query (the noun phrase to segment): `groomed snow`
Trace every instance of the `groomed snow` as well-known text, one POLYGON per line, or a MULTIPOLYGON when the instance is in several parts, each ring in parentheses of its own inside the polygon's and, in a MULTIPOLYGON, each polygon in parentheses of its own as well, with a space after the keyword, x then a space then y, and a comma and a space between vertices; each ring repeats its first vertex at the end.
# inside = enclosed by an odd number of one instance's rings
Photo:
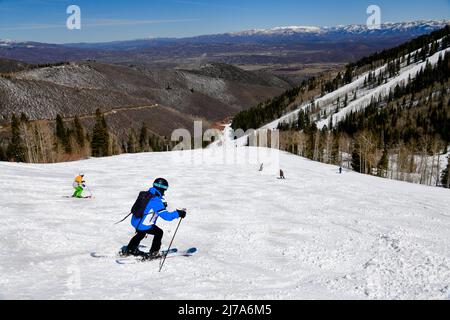
MULTIPOLYGON (((217 149, 181 152, 129 155, 50 165, 33 165, 0 163, 0 299, 320 299, 450 299, 450 191, 371 177, 349 172, 339 175, 337 168, 284 153, 280 153, 280 163, 287 177, 285 181, 277 180, 274 175, 258 173, 259 163, 219 165, 213 161, 204 164, 199 160, 218 160, 217 149), (145 189, 159 176, 167 177, 171 185, 167 198, 170 208, 188 207, 188 216, 181 226, 174 244, 179 248, 198 247, 198 254, 190 258, 169 258, 162 273, 158 273, 158 263, 119 265, 112 259, 101 260, 90 257, 91 252, 112 253, 128 242, 134 233, 128 222, 114 226, 115 222, 127 214, 138 192, 145 189), (84 171, 95 198, 91 200, 75 200, 62 197, 71 194, 72 179, 80 170, 84 171), (175 160, 181 154, 194 156, 197 161, 175 160)), ((167 246, 177 224, 159 221, 159 225, 166 231, 163 243, 167 246)), ((234 148, 226 154, 247 152, 249 148, 234 148)))

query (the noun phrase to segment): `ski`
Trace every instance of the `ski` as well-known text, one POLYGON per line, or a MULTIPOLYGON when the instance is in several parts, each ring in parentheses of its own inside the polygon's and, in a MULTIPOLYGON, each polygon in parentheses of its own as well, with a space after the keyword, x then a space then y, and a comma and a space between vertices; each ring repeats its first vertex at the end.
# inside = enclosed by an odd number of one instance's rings
POLYGON ((90 199, 94 198, 92 196, 88 196, 79 198, 70 196, 63 196, 63 198, 70 199, 90 199))
POLYGON ((142 257, 128 257, 116 259, 116 263, 122 265, 133 264, 150 262, 155 261, 160 261, 167 254, 167 258, 184 257, 190 257, 196 253, 198 251, 197 248, 189 248, 188 250, 180 251, 176 249, 171 249, 169 253, 162 252, 161 256, 155 259, 146 259, 142 257), (176 250, 175 252, 172 252, 172 250, 176 250))
MULTIPOLYGON (((91 257, 100 259, 105 258, 119 258, 123 259, 132 258, 143 258, 141 257, 134 257, 136 256, 125 257, 121 254, 125 248, 124 246, 118 253, 109 254, 105 254, 96 252, 91 252, 90 255, 91 257)), ((167 253, 172 254, 170 253, 175 253, 179 250, 175 248, 174 248, 169 251, 165 250, 161 251, 161 254, 164 255, 167 253)), ((149 247, 141 245, 139 248, 142 251, 149 248, 149 247)))

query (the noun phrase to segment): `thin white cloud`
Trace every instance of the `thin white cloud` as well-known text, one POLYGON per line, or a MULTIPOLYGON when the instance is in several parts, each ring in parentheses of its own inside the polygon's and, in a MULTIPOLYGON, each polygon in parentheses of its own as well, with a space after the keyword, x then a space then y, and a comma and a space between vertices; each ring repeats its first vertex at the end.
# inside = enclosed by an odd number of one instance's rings
POLYGON ((83 24, 88 27, 105 26, 109 26, 132 25, 136 25, 155 24, 174 23, 193 22, 201 20, 199 19, 165 19, 143 20, 128 20, 106 19, 101 19, 91 20, 85 19, 85 21, 92 21, 83 24))
POLYGON ((61 28, 65 26, 61 25, 43 24, 42 24, 21 24, 23 25, 5 26, 0 26, 0 30, 6 31, 11 30, 29 30, 48 29, 61 28))
MULTIPOLYGON (((139 25, 159 24, 172 23, 178 23, 199 21, 199 19, 166 19, 144 20, 131 20, 109 19, 83 19, 82 22, 82 27, 91 27, 114 26, 139 25)), ((66 24, 21 24, 23 25, 5 26, 0 26, 0 30, 28 30, 51 29, 66 28, 66 24)))

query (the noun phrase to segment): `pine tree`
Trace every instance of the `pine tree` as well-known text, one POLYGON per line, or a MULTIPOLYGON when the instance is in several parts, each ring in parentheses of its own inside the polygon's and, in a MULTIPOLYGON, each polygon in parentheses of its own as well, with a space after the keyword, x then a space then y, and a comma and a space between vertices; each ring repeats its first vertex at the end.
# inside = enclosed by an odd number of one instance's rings
POLYGON ((8 146, 7 151, 7 157, 14 160, 16 162, 26 162, 26 156, 25 158, 26 153, 25 146, 21 134, 20 126, 21 124, 19 119, 13 114, 11 121, 11 140, 8 146))
POLYGON ((352 72, 353 72, 351 67, 347 67, 346 71, 344 75, 344 79, 343 77, 344 84, 348 84, 352 82, 353 78, 352 76, 352 72))
POLYGON ((3 147, 3 146, 0 145, 0 161, 5 161, 9 160, 7 158, 6 152, 3 147))
POLYGON ((140 150, 141 152, 145 152, 148 151, 148 131, 147 127, 145 123, 143 123, 141 129, 139 137, 139 144, 140 150))
POLYGON ((110 148, 110 138, 109 129, 105 118, 104 115, 101 115, 101 119, 102 133, 103 135, 102 140, 104 141, 103 144, 103 150, 104 156, 109 156, 111 155, 110 148))
POLYGON ((306 124, 305 114, 303 110, 302 109, 299 113, 298 117, 297 126, 298 130, 303 130, 305 128, 306 124))
POLYGON ((420 57, 423 62, 425 62, 428 56, 429 50, 429 46, 428 44, 424 46, 420 52, 420 57))
POLYGON ((354 171, 361 173, 361 160, 359 146, 356 144, 355 143, 354 149, 352 153, 352 158, 351 165, 354 171))
POLYGON ((339 135, 337 134, 335 134, 333 138, 333 144, 331 154, 331 163, 337 165, 339 165, 341 161, 340 160, 340 152, 339 135))
POLYGON ((91 145, 92 151, 92 157, 102 157, 110 155, 109 152, 109 136, 108 127, 106 121, 104 117, 101 113, 99 109, 96 110, 96 122, 93 129, 91 145))
POLYGON ((127 152, 130 153, 137 153, 138 151, 138 147, 137 142, 136 135, 133 129, 131 129, 130 132, 127 144, 127 152))
POLYGON ((161 142, 159 137, 155 135, 151 135, 149 139, 149 143, 150 147, 153 152, 158 152, 163 150, 163 145, 165 145, 161 142))
POLYGON ((386 147, 383 152, 383 154, 379 162, 377 167, 378 169, 378 176, 383 177, 385 177, 389 166, 388 151, 386 147))
POLYGON ((56 135, 58 139, 62 142, 65 142, 66 138, 66 132, 62 118, 59 114, 58 114, 56 118, 56 135))
POLYGON ((85 131, 82 125, 78 116, 75 116, 74 122, 74 126, 75 136, 77 142, 80 147, 83 148, 85 145, 85 131))

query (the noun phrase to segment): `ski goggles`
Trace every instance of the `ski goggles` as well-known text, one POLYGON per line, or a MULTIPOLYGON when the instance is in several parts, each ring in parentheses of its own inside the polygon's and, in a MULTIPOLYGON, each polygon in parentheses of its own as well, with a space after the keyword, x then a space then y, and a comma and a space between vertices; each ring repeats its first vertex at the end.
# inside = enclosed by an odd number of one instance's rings
POLYGON ((164 190, 168 190, 168 186, 163 185, 156 183, 154 183, 154 187, 156 187, 164 190))

